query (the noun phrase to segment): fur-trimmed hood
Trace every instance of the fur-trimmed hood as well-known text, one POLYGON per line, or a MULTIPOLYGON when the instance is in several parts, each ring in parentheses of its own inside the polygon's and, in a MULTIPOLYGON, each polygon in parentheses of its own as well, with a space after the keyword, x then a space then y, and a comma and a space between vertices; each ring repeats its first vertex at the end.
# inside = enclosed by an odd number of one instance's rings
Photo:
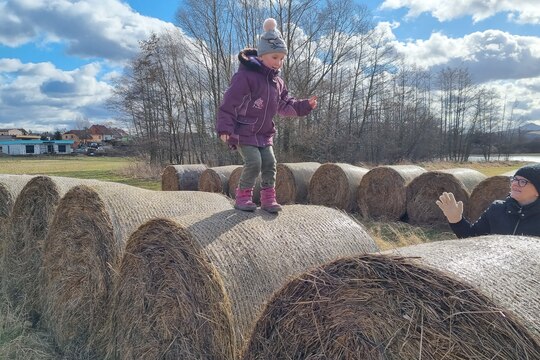
POLYGON ((258 58, 258 54, 257 49, 253 48, 245 48, 239 52, 238 57, 240 64, 240 68, 244 67, 249 70, 256 71, 261 71, 265 73, 272 73, 273 76, 277 76, 280 71, 272 69, 263 64, 258 58))

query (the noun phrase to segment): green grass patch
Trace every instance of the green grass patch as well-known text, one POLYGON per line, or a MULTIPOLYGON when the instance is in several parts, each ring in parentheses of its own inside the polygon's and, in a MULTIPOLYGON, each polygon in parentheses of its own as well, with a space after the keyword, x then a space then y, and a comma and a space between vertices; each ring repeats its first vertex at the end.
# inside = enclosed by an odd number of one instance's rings
POLYGON ((110 157, 70 156, 41 156, 33 157, 0 157, 0 173, 9 174, 21 174, 58 176, 116 182, 152 190, 161 190, 161 181, 156 176, 149 178, 148 173, 141 169, 141 174, 126 174, 125 169, 133 168, 134 164, 140 163, 140 159, 123 157, 110 157))

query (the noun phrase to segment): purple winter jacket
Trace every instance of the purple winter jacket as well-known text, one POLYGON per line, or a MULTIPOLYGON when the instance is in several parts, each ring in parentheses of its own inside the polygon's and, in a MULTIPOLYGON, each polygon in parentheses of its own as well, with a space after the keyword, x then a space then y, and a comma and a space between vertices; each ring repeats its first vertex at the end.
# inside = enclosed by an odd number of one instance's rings
POLYGON ((312 109, 307 100, 297 100, 289 95, 285 84, 282 78, 278 76, 279 72, 264 65, 256 59, 257 53, 256 49, 245 49, 239 53, 240 67, 232 78, 230 86, 225 93, 217 117, 216 129, 219 135, 225 134, 230 135, 229 144, 233 146, 240 145, 250 145, 260 147, 272 145, 275 132, 275 125, 272 118, 277 114, 284 116, 304 116, 310 113, 312 109))

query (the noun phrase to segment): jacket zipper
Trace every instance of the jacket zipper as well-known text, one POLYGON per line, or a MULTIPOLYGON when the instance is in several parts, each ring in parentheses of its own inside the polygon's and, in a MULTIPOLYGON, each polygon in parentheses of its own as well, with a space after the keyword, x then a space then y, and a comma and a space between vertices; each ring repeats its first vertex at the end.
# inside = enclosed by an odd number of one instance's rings
POLYGON ((270 100, 270 92, 269 75, 271 74, 267 74, 266 76, 267 94, 267 100, 264 115, 262 123, 258 130, 255 133, 256 140, 258 147, 259 145, 258 139, 256 135, 257 135, 264 125, 264 123, 266 120, 269 98, 270 100))
MULTIPOLYGON (((518 220, 513 231, 512 235, 515 235, 521 219, 521 217, 518 217, 518 220)), ((521 215, 522 209, 520 208, 518 212, 519 215, 521 215)))

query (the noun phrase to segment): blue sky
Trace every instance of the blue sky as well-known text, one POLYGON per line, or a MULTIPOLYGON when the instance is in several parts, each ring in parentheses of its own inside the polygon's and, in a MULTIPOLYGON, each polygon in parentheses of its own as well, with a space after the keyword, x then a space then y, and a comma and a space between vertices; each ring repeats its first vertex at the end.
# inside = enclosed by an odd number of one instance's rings
MULTIPOLYGON (((111 91, 111 81, 120 74, 124 65, 138 51, 138 41, 147 37, 151 33, 174 28, 174 16, 181 2, 174 0, 0 0, 0 128, 13 127, 30 129, 36 131, 49 131, 75 128, 84 118, 93 123, 114 122, 114 117, 104 105, 111 91)), ((540 120, 540 8, 535 0, 462 0, 458 1, 436 0, 382 0, 364 2, 372 12, 373 20, 411 64, 428 68, 437 68, 447 66, 467 66, 476 82, 495 87, 511 102, 519 100, 513 115, 528 120, 540 120)))

